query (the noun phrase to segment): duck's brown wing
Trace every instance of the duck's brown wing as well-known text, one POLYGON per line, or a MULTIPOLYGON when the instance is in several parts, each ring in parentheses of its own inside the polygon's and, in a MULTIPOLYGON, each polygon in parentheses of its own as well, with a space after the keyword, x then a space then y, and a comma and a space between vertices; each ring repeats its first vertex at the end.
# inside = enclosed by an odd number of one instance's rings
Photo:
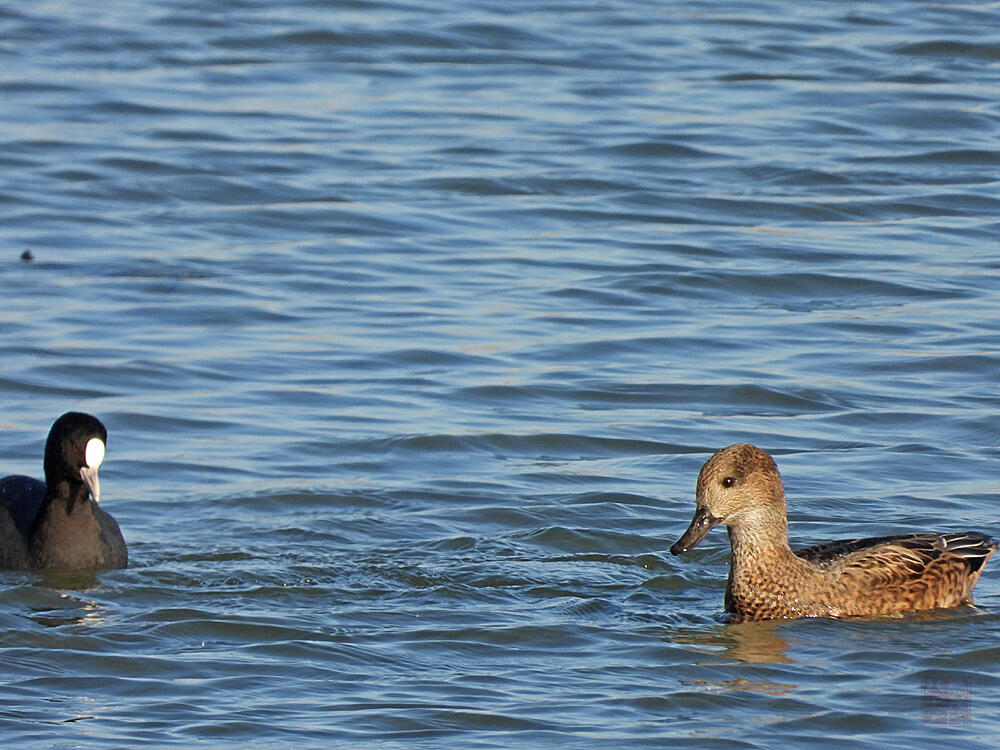
POLYGON ((986 561, 998 548, 998 541, 978 532, 963 532, 943 534, 925 532, 901 535, 844 540, 818 545, 795 551, 798 556, 824 568, 840 564, 846 569, 866 569, 890 577, 905 577, 920 573, 929 563, 947 553, 962 559, 971 573, 978 573, 986 561))

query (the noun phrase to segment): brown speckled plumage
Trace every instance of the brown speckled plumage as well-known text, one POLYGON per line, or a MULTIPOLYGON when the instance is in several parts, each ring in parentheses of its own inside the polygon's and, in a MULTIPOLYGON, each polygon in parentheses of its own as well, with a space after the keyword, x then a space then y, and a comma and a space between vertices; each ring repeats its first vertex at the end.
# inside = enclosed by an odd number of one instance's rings
POLYGON ((725 600, 725 609, 741 621, 812 616, 844 617, 878 615, 955 606, 972 602, 972 590, 987 559, 998 549, 998 541, 979 533, 919 533, 832 542, 794 551, 788 543, 784 488, 777 468, 769 453, 749 444, 736 444, 717 452, 704 464, 697 482, 695 517, 685 534, 670 548, 673 554, 685 553, 703 539, 714 525, 727 525, 733 554, 725 600))

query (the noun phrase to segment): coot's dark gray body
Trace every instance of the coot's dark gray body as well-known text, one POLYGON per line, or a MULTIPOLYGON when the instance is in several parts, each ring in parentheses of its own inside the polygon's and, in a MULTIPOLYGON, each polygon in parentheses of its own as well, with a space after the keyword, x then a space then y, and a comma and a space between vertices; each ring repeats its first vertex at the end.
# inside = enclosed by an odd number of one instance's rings
POLYGON ((46 443, 44 465, 46 482, 17 474, 0 479, 0 569, 49 569, 82 570, 127 567, 127 548, 118 525, 112 516, 99 507, 99 488, 97 470, 103 458, 107 434, 100 421, 89 415, 71 412, 55 420, 46 443))

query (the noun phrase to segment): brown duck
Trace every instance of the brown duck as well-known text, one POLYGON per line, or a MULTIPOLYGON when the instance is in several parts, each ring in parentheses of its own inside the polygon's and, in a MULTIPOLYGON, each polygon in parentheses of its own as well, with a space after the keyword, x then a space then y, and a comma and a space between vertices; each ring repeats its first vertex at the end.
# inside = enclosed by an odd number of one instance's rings
POLYGON ((750 444, 736 444, 719 451, 704 464, 697 482, 695 515, 688 529, 670 549, 676 555, 690 551, 717 524, 727 525, 732 549, 732 559, 724 606, 738 621, 813 616, 840 617, 880 615, 956 606, 972 602, 972 591, 987 560, 998 549, 998 541, 979 533, 918 533, 832 542, 794 551, 789 547, 784 487, 775 463, 768 453, 750 444))

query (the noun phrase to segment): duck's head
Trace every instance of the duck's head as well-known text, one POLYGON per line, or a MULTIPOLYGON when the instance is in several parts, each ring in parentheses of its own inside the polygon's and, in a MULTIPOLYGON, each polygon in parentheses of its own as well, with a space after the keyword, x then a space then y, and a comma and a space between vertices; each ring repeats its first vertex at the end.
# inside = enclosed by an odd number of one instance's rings
POLYGON ((690 526, 669 550, 675 555, 687 552, 699 543, 714 526, 721 524, 734 527, 760 516, 784 520, 784 489, 776 464, 767 452, 750 444, 734 444, 719 451, 704 464, 698 477, 696 493, 696 511, 690 526))
POLYGON ((53 424, 46 442, 44 464, 46 484, 51 486, 63 482, 73 485, 85 484, 95 502, 99 502, 100 494, 98 471, 104 457, 107 438, 107 431, 101 422, 91 415, 70 411, 58 418, 53 424))

